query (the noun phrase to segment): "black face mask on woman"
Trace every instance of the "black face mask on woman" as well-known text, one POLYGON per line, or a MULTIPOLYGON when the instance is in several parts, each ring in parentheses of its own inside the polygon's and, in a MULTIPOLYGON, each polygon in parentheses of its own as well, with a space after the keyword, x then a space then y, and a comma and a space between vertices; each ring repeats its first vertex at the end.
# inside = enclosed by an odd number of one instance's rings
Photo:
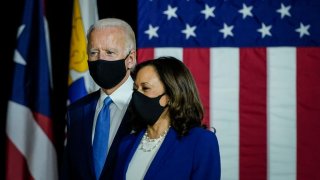
POLYGON ((131 54, 129 53, 124 59, 116 60, 115 61, 101 60, 101 59, 93 61, 88 61, 89 71, 91 76, 96 83, 101 87, 105 89, 109 89, 114 87, 125 77, 127 70, 125 64, 125 59, 131 54))
POLYGON ((139 116, 144 123, 148 125, 153 125, 158 119, 164 110, 164 108, 167 106, 163 107, 161 106, 159 101, 160 99, 165 93, 157 97, 153 98, 148 97, 136 90, 133 91, 132 98, 133 108, 135 111, 139 116))

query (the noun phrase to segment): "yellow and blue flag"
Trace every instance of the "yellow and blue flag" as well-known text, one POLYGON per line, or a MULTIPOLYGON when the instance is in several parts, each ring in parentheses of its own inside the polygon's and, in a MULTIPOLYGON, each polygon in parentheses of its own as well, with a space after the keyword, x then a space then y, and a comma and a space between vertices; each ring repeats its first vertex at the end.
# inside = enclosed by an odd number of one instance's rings
POLYGON ((89 93, 94 91, 98 89, 98 86, 94 82, 89 73, 87 61, 88 59, 86 52, 86 32, 91 24, 98 20, 98 13, 96 3, 96 1, 78 0, 74 0, 73 12, 72 27, 72 31, 70 53, 69 71, 68 84, 69 88, 68 103, 70 104, 89 93))

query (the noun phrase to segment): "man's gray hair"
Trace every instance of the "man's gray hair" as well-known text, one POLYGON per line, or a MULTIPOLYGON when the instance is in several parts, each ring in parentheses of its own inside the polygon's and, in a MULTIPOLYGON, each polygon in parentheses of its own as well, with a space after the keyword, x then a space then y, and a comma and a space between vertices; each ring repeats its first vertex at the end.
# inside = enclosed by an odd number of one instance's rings
POLYGON ((123 30, 125 35, 128 36, 124 39, 126 39, 126 45, 128 54, 130 50, 136 50, 136 41, 134 32, 130 25, 126 22, 120 19, 114 18, 107 18, 99 20, 89 27, 87 34, 87 39, 88 41, 90 37, 90 33, 95 29, 102 29, 106 28, 113 27, 119 28, 123 30))

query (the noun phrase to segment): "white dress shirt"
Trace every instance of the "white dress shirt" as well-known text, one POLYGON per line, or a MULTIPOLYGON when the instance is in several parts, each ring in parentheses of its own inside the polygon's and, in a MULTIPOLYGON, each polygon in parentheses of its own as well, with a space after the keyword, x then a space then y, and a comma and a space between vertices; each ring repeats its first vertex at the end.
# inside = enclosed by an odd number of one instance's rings
MULTIPOLYGON (((109 135, 108 152, 111 145, 119 127, 126 112, 127 108, 132 96, 133 88, 133 80, 129 75, 129 78, 115 91, 110 95, 109 95, 113 102, 111 103, 110 108, 111 112, 110 113, 110 130, 109 135)), ((104 92, 101 88, 100 91, 100 96, 97 104, 95 113, 94 118, 92 133, 92 143, 93 143, 95 128, 98 115, 103 106, 103 102, 104 100, 108 95, 104 93, 104 92)))

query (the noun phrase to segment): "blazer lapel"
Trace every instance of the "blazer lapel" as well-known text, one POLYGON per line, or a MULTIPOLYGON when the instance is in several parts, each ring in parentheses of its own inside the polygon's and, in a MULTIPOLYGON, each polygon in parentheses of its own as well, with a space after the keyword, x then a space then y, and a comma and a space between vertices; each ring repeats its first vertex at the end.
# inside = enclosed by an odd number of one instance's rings
POLYGON ((171 128, 170 129, 165 138, 165 139, 160 147, 149 168, 144 178, 145 179, 154 179, 152 178, 155 173, 159 171, 157 170, 163 165, 164 161, 166 161, 167 154, 170 154, 170 151, 174 150, 174 146, 176 142, 177 136, 176 132, 171 128))
POLYGON ((135 140, 134 144, 133 145, 129 154, 128 155, 124 165, 125 166, 124 169, 123 173, 124 171, 123 177, 127 176, 126 175, 126 173, 128 169, 129 164, 132 159, 133 156, 137 149, 144 134, 146 130, 144 130, 140 132, 135 140))

